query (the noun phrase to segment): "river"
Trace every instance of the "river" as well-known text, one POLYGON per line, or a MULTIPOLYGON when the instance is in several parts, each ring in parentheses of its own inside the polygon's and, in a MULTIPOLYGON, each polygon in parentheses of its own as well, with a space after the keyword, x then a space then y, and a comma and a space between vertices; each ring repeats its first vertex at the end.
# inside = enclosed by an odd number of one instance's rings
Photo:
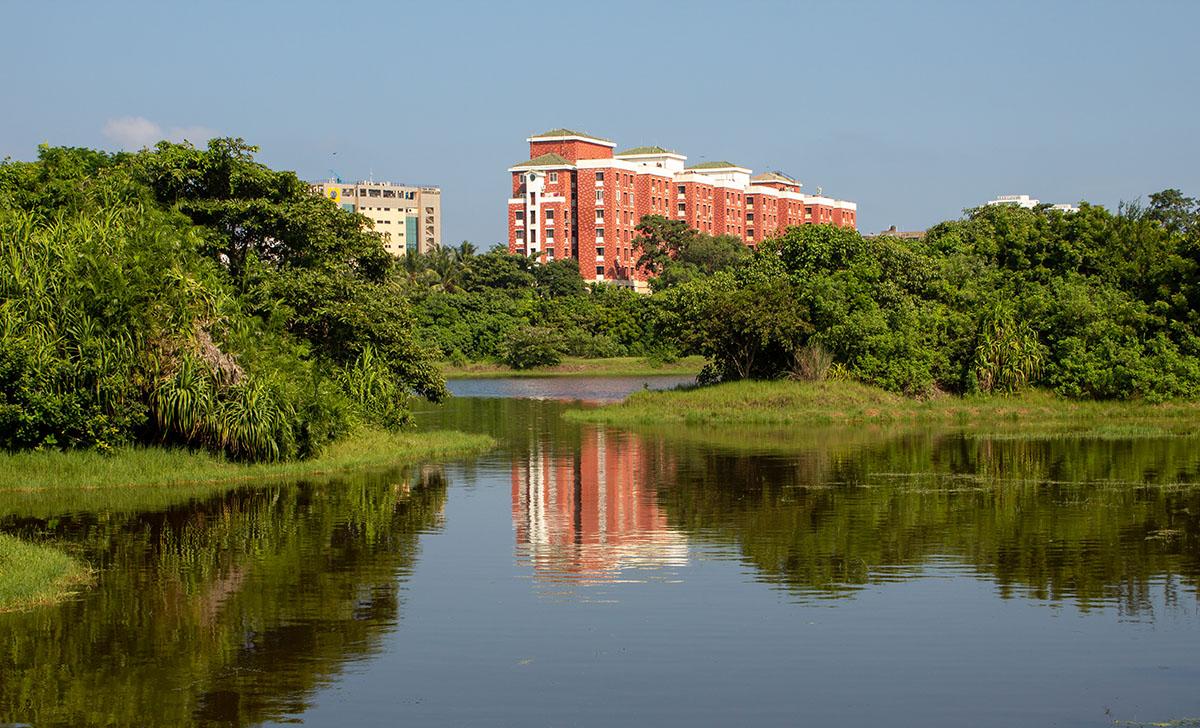
POLYGON ((676 428, 629 431, 571 424, 561 412, 675 379, 492 380, 451 381, 456 398, 418 411, 419 425, 490 433, 501 445, 483 457, 251 488, 157 512, 20 512, 0 516, 0 530, 67 544, 99 570, 95 587, 63 605, 0 618, 0 725, 579 725, 1114 726, 1200 719, 1200 443, 1194 438, 1121 439, 984 437, 949 431, 876 428, 676 428))

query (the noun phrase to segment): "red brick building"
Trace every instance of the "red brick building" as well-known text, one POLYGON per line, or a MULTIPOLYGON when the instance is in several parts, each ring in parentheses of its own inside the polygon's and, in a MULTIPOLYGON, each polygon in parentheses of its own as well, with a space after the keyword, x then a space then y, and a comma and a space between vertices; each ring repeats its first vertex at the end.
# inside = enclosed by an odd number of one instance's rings
POLYGON ((638 147, 614 153, 614 142, 567 129, 556 129, 528 138, 531 158, 508 169, 513 179, 508 206, 508 243, 510 252, 537 255, 545 261, 567 258, 577 259, 585 281, 611 281, 641 289, 645 287, 646 273, 636 268, 633 244, 639 220, 648 213, 685 221, 691 228, 714 235, 728 234, 738 237, 751 247, 791 226, 821 223, 856 228, 856 203, 801 192, 801 183, 777 172, 753 176, 752 170, 727 162, 707 162, 688 167, 684 155, 659 147, 638 147))

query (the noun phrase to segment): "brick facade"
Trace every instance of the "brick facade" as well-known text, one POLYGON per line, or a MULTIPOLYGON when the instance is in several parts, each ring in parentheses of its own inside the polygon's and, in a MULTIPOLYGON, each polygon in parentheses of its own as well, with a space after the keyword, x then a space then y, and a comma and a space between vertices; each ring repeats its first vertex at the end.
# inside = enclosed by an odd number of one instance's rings
POLYGON ((615 143, 562 128, 529 138, 530 159, 509 169, 513 179, 508 207, 508 244, 510 252, 537 255, 543 260, 575 258, 586 281, 611 281, 641 290, 646 287, 647 272, 636 268, 635 229, 642 216, 654 214, 678 220, 699 231, 714 235, 732 235, 752 247, 794 225, 825 224, 857 228, 857 212, 855 203, 800 192, 801 183, 777 172, 752 177, 751 170, 725 162, 711 162, 685 168, 685 156, 657 147, 641 147, 614 154, 615 143))

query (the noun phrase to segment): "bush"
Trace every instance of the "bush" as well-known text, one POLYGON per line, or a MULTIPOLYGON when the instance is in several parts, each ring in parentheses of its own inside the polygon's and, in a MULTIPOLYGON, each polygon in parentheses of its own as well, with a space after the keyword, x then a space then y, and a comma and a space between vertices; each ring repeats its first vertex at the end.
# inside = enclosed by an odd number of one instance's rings
POLYGON ((522 370, 542 366, 552 366, 561 362, 565 349, 565 344, 562 337, 557 331, 542 327, 524 327, 509 339, 504 358, 505 363, 514 369, 522 370))

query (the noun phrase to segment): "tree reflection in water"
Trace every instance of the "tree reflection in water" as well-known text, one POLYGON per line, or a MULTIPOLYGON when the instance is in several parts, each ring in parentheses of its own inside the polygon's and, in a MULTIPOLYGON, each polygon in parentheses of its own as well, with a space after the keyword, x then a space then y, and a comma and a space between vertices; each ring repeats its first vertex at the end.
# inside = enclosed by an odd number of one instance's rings
POLYGON ((284 719, 304 711, 314 690, 330 682, 346 665, 372 655, 400 610, 399 588, 415 561, 419 533, 438 526, 446 495, 444 479, 437 469, 385 473, 240 491, 202 503, 123 519, 92 515, 5 526, 51 531, 82 545, 90 561, 102 569, 97 589, 64 606, 0 618, 0 641, 9 647, 0 662, 0 721, 80 725, 128 725, 245 724, 284 719))

